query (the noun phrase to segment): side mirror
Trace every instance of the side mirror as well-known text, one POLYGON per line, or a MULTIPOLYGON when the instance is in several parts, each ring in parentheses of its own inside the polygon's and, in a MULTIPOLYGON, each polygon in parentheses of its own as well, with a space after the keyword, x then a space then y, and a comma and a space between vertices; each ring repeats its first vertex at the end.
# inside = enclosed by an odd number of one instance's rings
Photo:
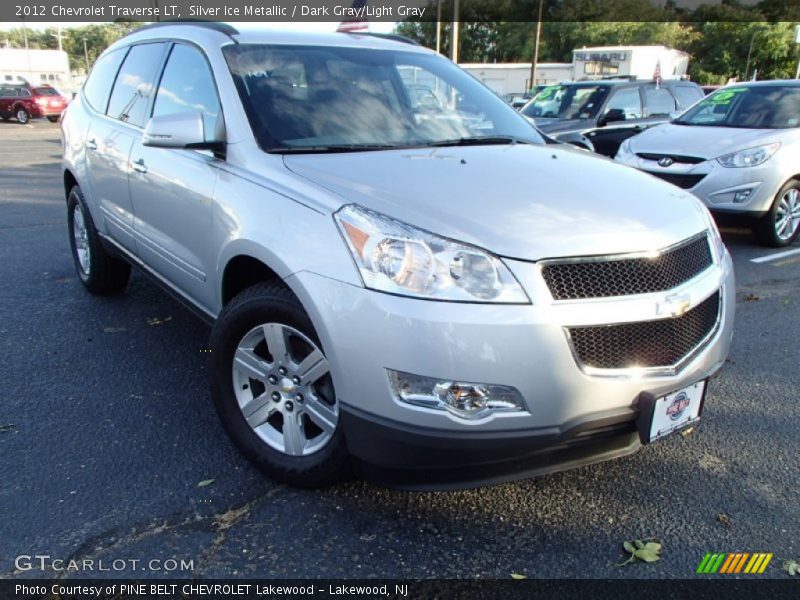
POLYGON ((220 142, 207 142, 205 138, 203 117, 198 111, 189 111, 185 112, 156 116, 150 119, 146 126, 142 140, 144 146, 172 148, 212 149, 220 146, 220 142))
POLYGON ((625 114, 623 109, 610 109, 602 116, 598 125, 603 126, 609 123, 622 121, 626 120, 625 114))

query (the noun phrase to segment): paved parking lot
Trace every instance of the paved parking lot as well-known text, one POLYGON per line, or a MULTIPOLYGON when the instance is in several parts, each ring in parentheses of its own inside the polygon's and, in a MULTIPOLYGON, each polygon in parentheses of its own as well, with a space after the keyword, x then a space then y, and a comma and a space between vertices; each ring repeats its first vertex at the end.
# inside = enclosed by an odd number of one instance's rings
POLYGON ((0 419, 0 515, 0 577, 41 577, 40 570, 15 571, 14 556, 45 554, 57 559, 127 560, 119 575, 153 576, 366 577, 453 577, 508 578, 512 572, 534 577, 692 577, 705 552, 774 552, 775 558, 763 577, 785 577, 779 560, 800 557, 798 493, 800 486, 798 423, 800 416, 800 254, 759 263, 751 261, 776 252, 753 245, 746 230, 725 229, 724 236, 734 256, 738 281, 736 334, 728 366, 712 381, 703 424, 690 437, 675 436, 628 458, 523 482, 464 492, 414 493, 386 490, 355 480, 321 491, 302 491, 271 483, 251 467, 232 447, 217 421, 207 391, 204 353, 209 330, 184 308, 136 274, 125 296, 103 299, 88 296, 76 278, 69 255, 60 170, 59 126, 38 120, 29 126, 0 122, 0 419), (623 558, 622 541, 657 537, 663 544, 661 561, 615 568, 623 558), (163 560, 194 561, 191 570, 166 573, 163 560))

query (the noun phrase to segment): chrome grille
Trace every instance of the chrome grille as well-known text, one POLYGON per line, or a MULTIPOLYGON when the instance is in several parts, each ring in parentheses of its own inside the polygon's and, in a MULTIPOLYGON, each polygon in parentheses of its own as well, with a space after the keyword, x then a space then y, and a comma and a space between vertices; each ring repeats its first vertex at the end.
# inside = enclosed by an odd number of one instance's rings
POLYGON ((555 300, 580 299, 631 295, 658 292, 674 288, 702 272, 713 263, 707 235, 703 234, 668 249, 654 257, 592 259, 548 263, 543 266, 542 274, 555 300))
POLYGON ((599 369, 612 369, 670 367, 677 365, 702 343, 714 330, 719 317, 721 293, 717 292, 680 317, 640 322, 601 326, 575 327, 568 329, 575 353, 583 366, 599 369))

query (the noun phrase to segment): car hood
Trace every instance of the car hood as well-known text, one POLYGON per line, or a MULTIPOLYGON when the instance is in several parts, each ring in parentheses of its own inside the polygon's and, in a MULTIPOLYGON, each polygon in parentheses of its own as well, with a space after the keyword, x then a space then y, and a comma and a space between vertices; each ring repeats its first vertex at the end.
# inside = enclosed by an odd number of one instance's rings
POLYGON ((772 142, 780 137, 780 132, 770 129, 749 129, 725 127, 686 126, 667 123, 659 126, 653 127, 632 138, 630 142, 631 152, 638 153, 668 154, 700 157, 707 160, 717 158, 728 153, 772 142))
POLYGON ((339 196, 339 205, 356 203, 434 233, 483 247, 501 256, 529 260, 546 258, 654 250, 680 241, 706 228, 704 209, 692 195, 648 175, 585 152, 560 147, 517 144, 473 147, 456 147, 331 154, 285 155, 286 168, 339 196))

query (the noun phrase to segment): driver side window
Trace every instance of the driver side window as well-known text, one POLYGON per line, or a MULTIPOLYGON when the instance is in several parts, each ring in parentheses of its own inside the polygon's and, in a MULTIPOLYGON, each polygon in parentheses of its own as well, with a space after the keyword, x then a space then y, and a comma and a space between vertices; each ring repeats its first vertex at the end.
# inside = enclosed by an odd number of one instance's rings
POLYGON ((626 120, 642 118, 642 104, 638 88, 625 88, 614 92, 606 107, 605 113, 607 114, 613 110, 620 110, 626 120))

